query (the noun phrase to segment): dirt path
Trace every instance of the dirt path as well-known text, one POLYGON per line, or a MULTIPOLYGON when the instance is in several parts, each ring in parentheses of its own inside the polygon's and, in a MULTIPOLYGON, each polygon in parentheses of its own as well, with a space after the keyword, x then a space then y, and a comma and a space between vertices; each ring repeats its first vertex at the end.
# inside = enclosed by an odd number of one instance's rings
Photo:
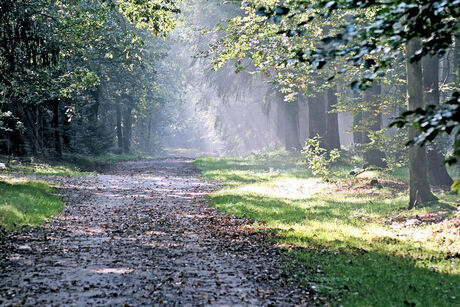
POLYGON ((211 305, 252 306, 307 305, 313 300, 307 291, 294 286, 278 267, 281 260, 281 251, 264 240, 262 234, 253 234, 240 227, 248 221, 236 219, 217 212, 207 206, 204 196, 216 187, 200 180, 190 160, 181 158, 163 159, 134 161, 119 163, 102 174, 83 177, 61 178, 62 192, 68 205, 61 216, 40 229, 8 235, 0 241, 0 305, 11 306, 24 305, 127 306, 178 305, 182 306, 211 305))

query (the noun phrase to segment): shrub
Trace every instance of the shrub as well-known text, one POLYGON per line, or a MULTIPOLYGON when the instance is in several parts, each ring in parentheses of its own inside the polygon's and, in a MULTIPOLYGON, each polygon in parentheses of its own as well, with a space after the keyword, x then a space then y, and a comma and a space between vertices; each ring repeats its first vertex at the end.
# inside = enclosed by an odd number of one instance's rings
POLYGON ((329 181, 331 176, 335 174, 331 171, 331 167, 332 163, 336 161, 340 156, 339 150, 335 149, 328 151, 320 146, 320 136, 317 136, 307 139, 303 148, 302 154, 305 159, 308 166, 312 171, 314 175, 318 175, 325 181, 329 181))

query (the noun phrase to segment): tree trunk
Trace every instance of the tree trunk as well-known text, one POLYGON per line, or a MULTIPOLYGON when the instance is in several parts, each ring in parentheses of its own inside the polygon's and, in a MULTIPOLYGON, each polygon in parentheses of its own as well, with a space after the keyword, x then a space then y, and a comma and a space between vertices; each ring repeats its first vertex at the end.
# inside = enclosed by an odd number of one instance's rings
POLYGON ((127 154, 130 153, 130 147, 132 132, 132 109, 134 109, 130 106, 126 106, 126 110, 123 115, 123 153, 127 154))
MULTIPOLYGON (((382 114, 379 108, 378 100, 380 95, 381 87, 379 84, 375 84, 372 88, 366 91, 364 95, 365 97, 365 101, 370 104, 370 111, 363 112, 363 118, 364 122, 370 126, 368 127, 369 131, 377 131, 382 129, 382 114)), ((363 154, 364 162, 367 165, 373 165, 379 167, 386 167, 385 159, 385 154, 381 151, 377 149, 366 150, 363 154)), ((363 144, 368 144, 372 142, 369 136, 369 133, 365 131, 362 136, 363 144)))
POLYGON ((325 100, 325 95, 319 94, 313 98, 309 98, 308 102, 309 112, 309 138, 312 138, 319 134, 323 141, 326 133, 326 123, 325 100))
POLYGON ((93 90, 91 94, 92 94, 93 101, 90 110, 90 124, 93 128, 97 127, 98 121, 98 116, 100 104, 100 100, 101 86, 99 85, 93 90))
POLYGON ((14 114, 18 114, 18 117, 21 118, 25 128, 24 131, 24 140, 30 141, 30 151, 25 153, 35 155, 41 153, 43 144, 39 142, 40 134, 41 130, 37 129, 40 125, 42 121, 41 112, 38 112, 39 107, 34 108, 33 110, 38 115, 35 122, 32 118, 33 114, 29 114, 30 109, 25 109, 21 103, 21 102, 15 100, 13 106, 12 104, 13 109, 12 110, 14 114))
POLYGON ((116 125, 117 139, 118 143, 118 147, 121 152, 123 151, 123 141, 122 122, 121 107, 118 103, 116 106, 116 118, 117 122, 116 125))
POLYGON ((334 112, 335 113, 330 113, 333 109, 333 107, 338 103, 336 94, 337 90, 335 86, 332 88, 328 89, 327 94, 327 102, 326 125, 326 130, 324 143, 325 149, 329 150, 336 149, 340 149, 340 140, 338 120, 338 114, 334 112))
POLYGON ((56 156, 61 157, 62 155, 62 148, 60 136, 59 114, 59 108, 60 102, 58 99, 54 99, 52 102, 53 117, 52 120, 52 126, 54 134, 54 148, 56 156))
POLYGON ((286 117, 285 121, 286 125, 285 130, 285 139, 286 149, 290 151, 296 151, 302 149, 299 140, 299 109, 298 102, 282 102, 284 105, 284 111, 286 117))
POLYGON ((285 136, 285 131, 286 121, 284 109, 284 102, 282 101, 277 100, 275 101, 276 105, 276 135, 279 141, 287 148, 287 146, 285 136))
POLYGON ((62 124, 63 130, 62 128, 63 133, 62 137, 63 141, 63 147, 67 150, 71 150, 72 136, 71 120, 70 115, 66 114, 65 110, 61 110, 62 118, 62 124))
POLYGON ((455 68, 457 80, 455 80, 456 85, 458 90, 460 87, 460 35, 457 35, 455 40, 456 44, 455 49, 455 68))
POLYGON ((147 131, 146 148, 147 152, 151 152, 151 147, 150 149, 151 143, 151 136, 152 122, 152 118, 153 117, 149 116, 148 123, 147 131))
MULTIPOLYGON (((440 96, 439 91, 439 60, 437 56, 431 57, 427 56, 423 58, 423 74, 425 98, 425 103, 428 105, 439 105, 440 96)), ((450 186, 453 182, 443 162, 445 158, 440 151, 436 144, 437 143, 432 143, 432 148, 427 151, 428 172, 429 182, 433 185, 450 186)))
MULTIPOLYGON (((409 209, 410 209, 421 203, 437 200, 437 198, 432 194, 428 180, 427 171, 427 164, 425 148, 417 146, 411 146, 409 149, 409 171, 410 175, 409 196, 409 209)), ((420 107, 424 108, 423 93, 423 87, 422 64, 420 61, 414 62, 411 61, 411 57, 420 49, 421 44, 420 39, 413 39, 406 44, 406 58, 407 80, 408 110, 414 110, 420 107)), ((409 127, 409 140, 413 139, 419 132, 414 127, 409 127)))
POLYGON ((278 138, 285 146, 286 150, 292 151, 301 150, 301 145, 299 141, 299 109, 298 102, 285 102, 282 95, 276 89, 277 92, 274 96, 277 107, 276 112, 277 112, 276 117, 277 126, 276 133, 278 138))
MULTIPOLYGON (((362 131, 361 130, 363 129, 358 129, 360 130, 353 131, 353 143, 356 144, 362 144, 363 140, 362 134, 363 135, 362 131)), ((362 112, 360 111, 353 116, 353 125, 354 127, 361 126, 362 122, 362 112)))

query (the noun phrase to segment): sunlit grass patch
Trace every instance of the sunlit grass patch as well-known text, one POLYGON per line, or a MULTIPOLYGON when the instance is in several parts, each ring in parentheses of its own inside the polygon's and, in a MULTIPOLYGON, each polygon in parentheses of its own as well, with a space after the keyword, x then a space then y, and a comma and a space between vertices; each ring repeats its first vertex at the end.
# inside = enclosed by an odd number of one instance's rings
POLYGON ((28 225, 35 226, 43 223, 46 218, 60 213, 64 206, 63 202, 59 198, 53 194, 55 188, 49 183, 41 181, 34 181, 22 178, 23 179, 4 179, 0 180, 0 226, 4 227, 10 230, 20 226, 28 225))
POLYGON ((262 230, 271 229, 276 242, 283 246, 295 246, 299 248, 287 255, 288 270, 297 275, 307 286, 315 288, 320 295, 327 296, 333 305, 362 306, 448 306, 460 305, 460 214, 456 207, 460 196, 438 193, 441 203, 407 210, 407 173, 404 168, 389 174, 379 170, 367 171, 359 176, 349 176, 347 171, 354 166, 342 163, 339 167, 339 178, 329 183, 321 182, 298 164, 295 157, 283 159, 283 165, 279 165, 276 157, 263 157, 259 159, 231 158, 200 158, 195 163, 203 171, 203 178, 223 180, 223 189, 208 196, 211 204, 221 210, 237 216, 249 218, 254 222, 254 228, 262 230), (376 187, 369 184, 372 179, 377 179, 382 186, 376 187))
POLYGON ((240 187, 239 191, 243 192, 254 193, 263 196, 289 198, 304 198, 322 192, 324 193, 331 188, 330 185, 323 183, 317 178, 302 179, 285 177, 279 175, 276 177, 263 177, 267 180, 265 184, 260 183, 248 184, 240 187))

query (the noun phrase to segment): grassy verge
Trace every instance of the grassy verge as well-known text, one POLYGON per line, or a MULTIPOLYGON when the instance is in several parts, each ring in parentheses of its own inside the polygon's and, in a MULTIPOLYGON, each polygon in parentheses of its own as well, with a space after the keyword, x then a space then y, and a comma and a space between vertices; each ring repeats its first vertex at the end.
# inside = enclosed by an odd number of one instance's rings
POLYGON ((228 213, 252 219, 256 229, 263 231, 268 229, 275 234, 274 239, 279 245, 296 247, 287 255, 288 271, 299 276, 299 280, 325 297, 334 305, 355 306, 460 306, 460 216, 457 207, 459 197, 438 191, 441 203, 407 211, 407 184, 404 179, 405 170, 401 170, 392 175, 376 171, 364 173, 356 177, 346 177, 346 170, 353 167, 342 164, 338 169, 341 178, 335 183, 323 183, 297 162, 296 156, 267 156, 236 158, 200 158, 195 161, 195 165, 202 170, 202 178, 221 181, 223 189, 208 196, 212 205, 228 213), (384 188, 379 189, 370 185, 370 179, 378 179, 384 188))
POLYGON ((52 159, 48 160, 32 158, 14 158, 0 157, 0 162, 6 164, 6 169, 0 169, 0 174, 5 173, 35 174, 46 175, 77 176, 86 175, 97 168, 120 161, 139 158, 138 156, 132 155, 122 155, 107 154, 99 156, 65 155, 59 159, 52 159))
POLYGON ((53 194, 55 188, 49 183, 41 181, 34 181, 23 178, 16 178, 14 179, 6 179, 0 180, 0 226, 10 230, 12 230, 18 227, 27 225, 36 226, 42 223, 46 218, 60 213, 64 206, 63 202, 58 197, 53 194))
MULTIPOLYGON (((53 191, 54 187, 48 182, 30 180, 25 178, 7 179, 0 178, 0 226, 5 228, 11 230, 24 225, 36 226, 40 224, 47 218, 53 215, 59 214, 63 207, 63 203, 57 196, 53 195, 53 191)), ((30 158, 16 158, 0 157, 0 161, 6 165, 6 169, 0 169, 0 174, 6 174, 10 173, 23 174, 55 175, 64 176, 80 176, 89 174, 99 167, 124 160, 139 158, 136 156, 108 154, 94 157, 77 155, 66 155, 61 158, 48 161, 30 158)))

